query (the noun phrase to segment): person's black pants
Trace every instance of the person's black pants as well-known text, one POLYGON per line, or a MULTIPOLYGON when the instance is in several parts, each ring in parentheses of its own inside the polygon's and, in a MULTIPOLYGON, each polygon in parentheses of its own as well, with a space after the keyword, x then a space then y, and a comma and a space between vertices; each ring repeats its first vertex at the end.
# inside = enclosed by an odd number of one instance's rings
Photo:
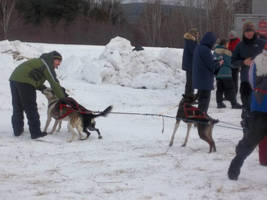
POLYGON ((200 110, 202 112, 207 114, 208 109, 209 107, 211 92, 210 90, 198 90, 198 107, 200 110))
POLYGON ((194 90, 192 86, 192 71, 186 71, 186 78, 185 91, 185 95, 189 97, 195 96, 194 95, 194 90))
POLYGON ((242 82, 240 88, 240 92, 242 104, 244 109, 248 111, 250 110, 251 96, 252 90, 250 84, 247 82, 242 82))
POLYGON ((241 168, 245 159, 249 156, 260 142, 267 134, 267 122, 266 124, 267 118, 267 113, 257 112, 251 112, 251 117, 249 121, 249 127, 247 136, 241 139, 236 147, 236 155, 232 161, 229 168, 228 172, 229 174, 238 176, 241 168))
POLYGON ((241 116, 242 122, 241 120, 241 125, 243 129, 244 138, 245 136, 246 138, 249 130, 248 124, 250 120, 251 116, 250 111, 251 95, 252 91, 250 84, 247 82, 242 82, 240 88, 241 100, 243 105, 242 106, 242 111, 241 116))
POLYGON ((31 85, 29 84, 12 81, 10 81, 10 85, 12 98, 13 113, 12 118, 12 125, 15 137, 16 136, 22 135, 24 123, 23 112, 25 111, 28 122, 30 132, 32 137, 33 137, 37 136, 41 134, 40 125, 40 119, 37 107, 36 98, 36 92, 35 88, 31 85))
POLYGON ((223 78, 225 79, 218 78, 216 81, 217 88, 216 93, 216 100, 217 104, 219 104, 223 102, 223 94, 225 94, 225 98, 230 101, 232 105, 235 104, 236 104, 236 96, 234 88, 234 84, 232 78, 223 78))
POLYGON ((232 67, 232 76, 234 85, 234 89, 236 96, 238 92, 238 81, 239 69, 237 68, 238 69, 233 69, 232 67))

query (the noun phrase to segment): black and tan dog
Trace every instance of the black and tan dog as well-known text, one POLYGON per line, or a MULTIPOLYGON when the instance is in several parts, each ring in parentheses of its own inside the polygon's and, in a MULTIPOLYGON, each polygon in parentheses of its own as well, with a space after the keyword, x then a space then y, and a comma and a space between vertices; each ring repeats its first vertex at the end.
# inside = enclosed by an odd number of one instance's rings
POLYGON ((46 97, 48 101, 47 118, 46 124, 44 130, 45 131, 47 131, 47 129, 53 117, 55 121, 53 128, 49 134, 53 134, 58 126, 57 132, 58 131, 60 131, 61 127, 62 120, 67 121, 68 121, 68 126, 67 124, 68 129, 72 134, 72 138, 67 142, 72 142, 74 139, 77 134, 81 140, 87 139, 90 135, 90 131, 96 131, 98 134, 98 138, 101 139, 102 137, 100 131, 95 126, 96 123, 94 119, 97 117, 101 116, 105 116, 112 111, 112 106, 107 107, 105 110, 97 114, 92 112, 79 112, 75 110, 72 110, 67 116, 66 113, 66 108, 61 109, 60 107, 60 103, 62 103, 54 94, 51 88, 47 88, 43 90, 43 93, 46 97), (82 137, 82 132, 85 132, 87 136, 83 138, 82 137), (78 132, 78 135, 75 131, 75 128, 78 132))
POLYGON ((185 122, 187 125, 187 132, 185 140, 182 146, 186 146, 191 128, 193 124, 197 127, 198 133, 201 139, 205 141, 209 144, 209 152, 215 152, 216 148, 215 143, 212 137, 212 133, 214 125, 219 120, 215 120, 204 114, 199 111, 196 107, 192 106, 196 99, 193 97, 189 97, 183 96, 182 100, 180 101, 176 117, 176 121, 172 136, 170 141, 169 146, 172 146, 174 140, 175 134, 179 126, 181 120, 185 122))

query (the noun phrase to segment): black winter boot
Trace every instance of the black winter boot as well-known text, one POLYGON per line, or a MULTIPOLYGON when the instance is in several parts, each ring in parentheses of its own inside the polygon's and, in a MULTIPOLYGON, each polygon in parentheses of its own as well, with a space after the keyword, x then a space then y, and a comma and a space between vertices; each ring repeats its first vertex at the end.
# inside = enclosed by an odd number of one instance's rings
POLYGON ((228 170, 228 178, 231 180, 238 180, 238 177, 240 173, 240 169, 242 165, 243 162, 242 161, 240 162, 237 158, 236 156, 231 162, 231 163, 228 170))
POLYGON ((47 132, 42 132, 38 135, 31 135, 31 139, 37 139, 41 137, 47 136, 47 132))

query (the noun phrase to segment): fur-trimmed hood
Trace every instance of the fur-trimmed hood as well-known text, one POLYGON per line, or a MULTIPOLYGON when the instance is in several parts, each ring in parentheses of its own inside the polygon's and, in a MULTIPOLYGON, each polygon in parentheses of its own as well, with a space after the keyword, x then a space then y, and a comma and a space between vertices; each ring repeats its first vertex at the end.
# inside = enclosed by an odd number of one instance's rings
POLYGON ((254 63, 255 61, 256 67, 257 65, 256 75, 259 76, 267 76, 267 50, 263 50, 263 52, 256 57, 254 63))
POLYGON ((197 39, 195 36, 188 32, 184 34, 184 39, 196 41, 197 39))
POLYGON ((216 53, 222 55, 226 55, 231 57, 232 56, 232 52, 224 47, 222 46, 217 46, 214 51, 216 53))

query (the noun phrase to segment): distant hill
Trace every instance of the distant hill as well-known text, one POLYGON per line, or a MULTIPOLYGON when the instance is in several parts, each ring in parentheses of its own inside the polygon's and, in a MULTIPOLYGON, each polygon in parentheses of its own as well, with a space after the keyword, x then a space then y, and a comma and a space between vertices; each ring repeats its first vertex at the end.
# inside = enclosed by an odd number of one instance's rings
MULTIPOLYGON (((139 3, 123 3, 122 5, 123 11, 127 20, 131 23, 135 22, 142 13, 145 7, 146 3, 142 3, 140 2, 145 0, 139 0, 139 1, 139 3)), ((164 4, 163 3, 162 8, 164 12, 168 12, 173 8, 178 5, 176 0, 176 5, 168 4, 164 4)), ((124 1, 128 1, 130 0, 126 0, 124 1)), ((134 0, 134 1, 138 1, 138 0, 134 0)))
MULTIPOLYGON (((183 4, 184 0, 161 0, 161 3, 167 5, 174 5, 181 4, 179 5, 183 4)), ((145 3, 148 1, 146 0, 121 0, 121 3, 125 4, 140 3, 145 3)))

